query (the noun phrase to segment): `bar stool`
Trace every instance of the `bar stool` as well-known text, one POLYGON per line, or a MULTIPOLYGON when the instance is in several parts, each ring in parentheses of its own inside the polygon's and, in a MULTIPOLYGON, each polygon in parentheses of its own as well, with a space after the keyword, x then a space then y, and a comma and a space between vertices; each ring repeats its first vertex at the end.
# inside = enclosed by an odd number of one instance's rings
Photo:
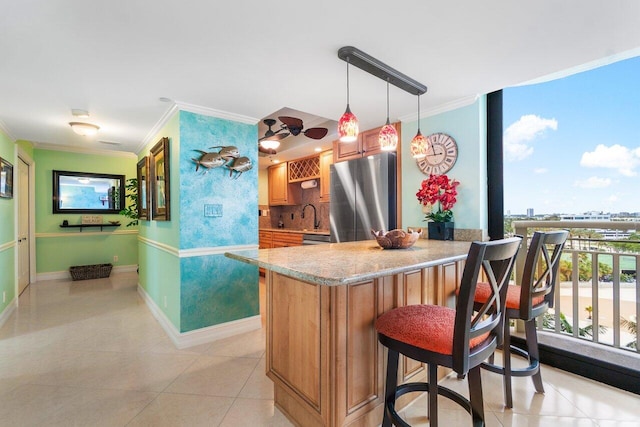
POLYGON ((400 417, 395 408, 396 398, 411 392, 429 392, 429 403, 428 408, 431 426, 438 426, 437 396, 441 395, 450 399, 460 405, 472 415, 474 426, 484 426, 484 414, 480 370, 479 365, 494 352, 501 329, 504 306, 504 295, 521 241, 519 237, 487 242, 472 242, 464 268, 455 310, 447 307, 430 305, 414 305, 396 308, 381 315, 375 322, 379 342, 388 348, 388 357, 385 396, 385 407, 382 425, 386 427, 391 425, 408 426, 400 417), (397 385, 399 353, 428 365, 428 383, 416 382, 397 385), (437 366, 449 367, 461 375, 468 374, 470 399, 437 384, 437 366), (481 270, 487 278, 491 296, 483 306, 475 310, 473 299, 481 270))
MULTIPOLYGON (((538 343, 536 328, 536 318, 547 312, 549 307, 553 307, 554 299, 554 291, 561 253, 568 235, 567 230, 547 232, 535 232, 532 237, 531 244, 528 250, 524 267, 521 285, 509 285, 507 289, 504 327, 502 347, 503 351, 503 366, 495 365, 492 356, 488 362, 481 365, 485 369, 503 375, 505 406, 509 408, 513 408, 512 387, 511 377, 531 376, 537 392, 544 393, 540 369, 538 343), (526 350, 511 346, 510 325, 510 319, 520 319, 525 323, 526 350), (511 363, 511 356, 512 352, 529 360, 529 365, 525 368, 513 369, 511 363)), ((476 306, 483 306, 491 294, 491 289, 488 283, 480 283, 476 289, 475 300, 476 306)))

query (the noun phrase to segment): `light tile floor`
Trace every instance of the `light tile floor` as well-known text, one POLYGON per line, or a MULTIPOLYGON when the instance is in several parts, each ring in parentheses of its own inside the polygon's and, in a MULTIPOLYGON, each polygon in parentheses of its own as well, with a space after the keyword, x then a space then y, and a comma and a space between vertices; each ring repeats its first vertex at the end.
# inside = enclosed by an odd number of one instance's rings
MULTIPOLYGON (((111 278, 86 281, 48 281, 31 285, 20 298, 19 307, 0 330, 0 426, 291 426, 281 412, 274 408, 271 382, 265 377, 264 336, 261 330, 183 350, 176 349, 137 294, 135 273, 114 274, 111 278)), ((502 406, 501 378, 483 371, 486 412, 489 426, 640 426, 640 401, 638 396, 545 366, 543 374, 546 391, 545 395, 535 394, 530 379, 515 379, 515 407, 509 411, 502 406)), ((452 403, 441 399, 441 426, 470 425, 470 417, 452 403)), ((425 399, 421 398, 405 412, 408 422, 427 426, 425 399)), ((466 382, 449 377, 443 381, 449 386, 466 394, 466 382)))

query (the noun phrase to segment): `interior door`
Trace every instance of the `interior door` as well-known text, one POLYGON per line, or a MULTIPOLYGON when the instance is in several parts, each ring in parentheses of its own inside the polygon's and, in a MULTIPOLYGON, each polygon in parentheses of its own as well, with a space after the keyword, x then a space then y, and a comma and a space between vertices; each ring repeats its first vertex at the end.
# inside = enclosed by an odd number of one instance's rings
POLYGON ((18 192, 17 196, 18 208, 18 294, 21 294, 29 284, 30 276, 30 257, 29 214, 29 165, 19 158, 18 165, 18 192))

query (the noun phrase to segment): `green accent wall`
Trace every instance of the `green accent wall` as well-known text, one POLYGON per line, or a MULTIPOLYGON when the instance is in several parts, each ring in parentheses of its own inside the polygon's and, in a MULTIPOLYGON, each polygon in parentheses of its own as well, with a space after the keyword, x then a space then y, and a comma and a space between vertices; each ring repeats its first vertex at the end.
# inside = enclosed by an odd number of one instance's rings
MULTIPOLYGON (((16 285, 16 246, 11 244, 15 241, 15 220, 16 222, 15 211, 16 207, 15 198, 0 198, 0 303, 0 313, 3 312, 15 297, 16 285), (6 294, 5 302, 2 302, 2 293, 6 294)), ((0 157, 7 160, 14 165, 14 184, 17 172, 16 161, 16 148, 14 142, 0 129, 0 157)))
POLYGON ((148 155, 152 147, 163 137, 169 137, 170 187, 170 203, 171 221, 139 221, 139 235, 141 239, 138 246, 139 268, 139 284, 175 327, 179 331, 181 326, 180 317, 181 310, 180 299, 180 260, 178 250, 180 242, 179 232, 180 220, 179 204, 180 198, 180 172, 179 168, 180 148, 180 116, 179 112, 174 115, 147 145, 140 151, 139 160, 148 155))
POLYGON ((71 224, 81 224, 81 214, 53 214, 52 204, 53 188, 52 171, 57 170, 102 173, 124 175, 126 180, 136 176, 136 156, 119 153, 89 154, 35 148, 32 153, 36 165, 35 184, 36 270, 38 274, 65 271, 71 266, 93 264, 111 263, 115 266, 138 265, 138 257, 136 227, 126 227, 127 218, 117 214, 103 214, 104 221, 119 220, 124 224, 116 228, 104 228, 101 232, 96 229, 84 229, 81 233, 78 228, 65 229, 59 228, 64 219, 71 224), (114 255, 118 255, 118 262, 113 262, 114 255))
MULTIPOLYGON (((457 162, 447 175, 459 181, 457 202, 453 209, 456 228, 487 230, 487 191, 486 160, 486 97, 482 96, 471 105, 424 118, 420 122, 421 132, 426 136, 433 133, 442 132, 452 136, 457 142, 459 154, 457 162)), ((421 206, 416 197, 422 181, 428 177, 417 166, 416 161, 410 156, 410 143, 417 131, 417 122, 402 122, 402 223, 405 228, 411 226, 426 226, 421 206)))

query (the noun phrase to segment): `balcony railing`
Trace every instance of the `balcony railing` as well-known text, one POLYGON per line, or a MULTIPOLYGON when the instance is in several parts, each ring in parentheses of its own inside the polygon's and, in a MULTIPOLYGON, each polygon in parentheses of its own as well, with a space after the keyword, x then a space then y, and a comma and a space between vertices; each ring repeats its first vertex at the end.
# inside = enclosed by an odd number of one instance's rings
MULTIPOLYGON (((538 321, 538 327, 543 330, 633 352, 640 352, 638 344, 637 321, 640 314, 640 291, 637 273, 640 262, 640 240, 623 240, 599 238, 587 230, 616 230, 640 232, 640 222, 608 221, 514 221, 513 226, 516 234, 529 237, 525 241, 526 246, 534 230, 565 229, 571 233, 564 250, 560 266, 559 279, 555 290, 554 309, 538 321), (625 243, 626 247, 621 250, 615 246, 620 243, 625 243)), ((525 246, 519 253, 515 269, 518 282, 522 274, 527 249, 525 246)))

